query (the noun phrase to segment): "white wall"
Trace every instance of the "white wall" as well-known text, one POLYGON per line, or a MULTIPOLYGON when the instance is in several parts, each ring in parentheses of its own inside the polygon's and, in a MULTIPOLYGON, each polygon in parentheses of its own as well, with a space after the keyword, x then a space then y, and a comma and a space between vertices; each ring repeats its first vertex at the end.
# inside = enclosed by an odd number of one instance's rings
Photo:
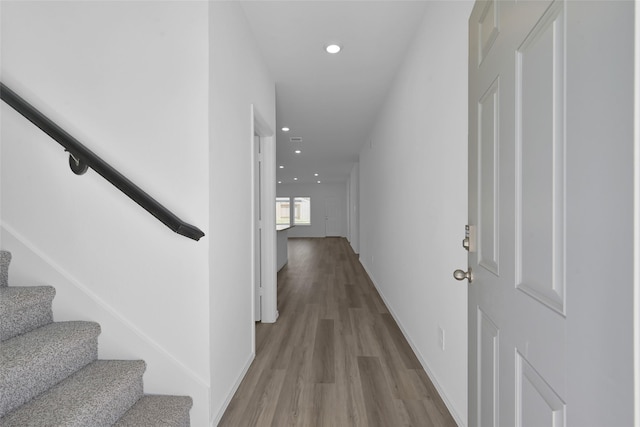
POLYGON ((423 21, 369 140, 364 143, 360 156, 360 258, 459 425, 467 425, 467 284, 453 280, 452 271, 467 266, 466 253, 461 246, 467 214, 467 24, 472 2, 430 2, 423 21), (445 330, 445 351, 441 350, 438 344, 438 327, 445 330))
POLYGON ((359 233, 360 229, 359 224, 359 219, 360 215, 359 210, 359 163, 355 163, 351 171, 347 182, 348 188, 348 206, 349 232, 348 239, 355 253, 359 253, 359 233))
MULTIPOLYGON (((252 132, 251 103, 271 129, 275 130, 275 84, 266 68, 240 5, 235 2, 212 2, 210 6, 211 29, 210 33, 211 65, 211 155, 209 160, 211 193, 210 243, 211 283, 211 382, 212 386, 211 407, 213 422, 217 423, 254 356, 253 351, 252 333, 254 329, 252 300, 253 288, 251 266, 253 254, 252 239, 252 160, 251 151, 253 136, 252 132)), ((271 166, 275 172, 275 155, 271 166)))
MULTIPOLYGON (((134 182, 182 218, 209 233, 208 124, 208 4, 203 2, 1 2, 2 79, 134 182)), ((147 359, 171 359, 170 368, 151 363, 145 377, 146 385, 159 384, 171 385, 173 379, 190 371, 197 386, 188 391, 176 380, 174 392, 193 395, 195 403, 192 413, 193 425, 201 425, 208 419, 209 349, 209 235, 197 242, 175 234, 92 171, 80 177, 71 174, 63 149, 4 104, 2 108, 1 184, 3 239, 1 247, 33 256, 40 267, 31 269, 16 260, 13 273, 25 281, 50 282, 60 286, 54 307, 56 320, 72 316, 95 319, 97 305, 102 326, 101 355, 147 358, 144 352, 157 352, 147 359), (130 355, 130 338, 139 341, 143 354, 130 355), (124 327, 127 339, 118 340, 124 327)))
POLYGON ((637 2, 566 2, 566 53, 567 57, 566 96, 566 271, 567 331, 566 353, 567 385, 567 425, 588 427, 638 425, 634 417, 633 341, 634 293, 633 277, 640 273, 633 268, 640 255, 634 251, 634 167, 634 132, 640 132, 637 127, 639 111, 634 109, 634 80, 640 72, 634 65, 634 7, 640 7, 637 2))
POLYGON ((325 202, 326 198, 331 197, 337 198, 340 204, 340 236, 346 236, 347 226, 347 197, 345 184, 292 184, 285 183, 276 185, 277 197, 311 197, 311 226, 300 225, 296 226, 289 230, 289 237, 325 237, 325 202))

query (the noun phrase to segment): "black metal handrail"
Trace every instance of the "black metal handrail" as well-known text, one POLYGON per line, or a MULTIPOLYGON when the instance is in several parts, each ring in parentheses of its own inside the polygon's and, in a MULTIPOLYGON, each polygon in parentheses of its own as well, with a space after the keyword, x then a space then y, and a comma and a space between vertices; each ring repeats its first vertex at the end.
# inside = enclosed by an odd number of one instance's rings
POLYGON ((69 164, 73 172, 79 175, 85 173, 88 167, 92 169, 173 231, 194 240, 198 240, 205 235, 200 229, 183 221, 173 213, 107 163, 59 126, 22 98, 0 81, 0 98, 19 113, 64 147, 70 154, 69 164))

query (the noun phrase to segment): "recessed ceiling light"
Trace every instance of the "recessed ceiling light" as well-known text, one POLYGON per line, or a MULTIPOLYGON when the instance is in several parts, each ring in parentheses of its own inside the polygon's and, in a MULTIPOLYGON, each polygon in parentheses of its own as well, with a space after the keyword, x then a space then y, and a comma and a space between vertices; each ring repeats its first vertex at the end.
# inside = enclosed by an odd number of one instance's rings
POLYGON ((295 178, 293 179, 297 181, 299 179, 297 177, 293 177, 295 178))
POLYGON ((316 177, 320 175, 318 173, 314 173, 314 177, 315 175, 316 177))
POLYGON ((320 184, 321 182, 322 181, 318 180, 317 183, 320 184))
POLYGON ((285 132, 291 131, 290 130, 290 128, 288 127, 282 127, 282 131, 285 132))
POLYGON ((336 54, 341 51, 341 46, 337 44, 330 44, 325 47, 325 49, 326 51, 331 54, 336 54))
POLYGON ((300 154, 301 152, 301 150, 295 150, 296 155, 297 154, 300 154))
POLYGON ((280 165, 279 168, 282 169, 285 167, 282 165, 280 165))
POLYGON ((278 184, 282 184, 282 181, 278 181, 278 184))

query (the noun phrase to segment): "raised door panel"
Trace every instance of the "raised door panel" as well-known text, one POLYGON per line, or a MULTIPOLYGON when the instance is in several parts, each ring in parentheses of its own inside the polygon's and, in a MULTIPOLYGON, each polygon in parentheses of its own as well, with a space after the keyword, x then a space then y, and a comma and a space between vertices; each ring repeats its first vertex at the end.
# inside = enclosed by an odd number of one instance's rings
POLYGON ((545 380, 523 356, 518 352, 516 352, 516 427, 562 427, 566 426, 566 406, 564 402, 545 380))
POLYGON ((557 312, 565 315, 565 244, 564 240, 565 146, 564 124, 565 118, 564 79, 564 20, 562 4, 557 3, 550 7, 528 35, 516 53, 516 205, 516 287, 557 312))
POLYGON ((499 33, 499 10, 500 2, 495 0, 484 1, 485 4, 477 24, 478 36, 478 53, 479 63, 480 65, 491 49, 499 33))
POLYGON ((478 307, 477 320, 478 329, 477 334, 477 347, 478 395, 479 400, 477 404, 479 425, 483 427, 498 427, 499 410, 498 406, 499 396, 499 330, 493 321, 478 307))
POLYGON ((478 221, 478 261, 480 265, 496 275, 499 275, 499 159, 499 143, 500 79, 496 78, 480 99, 478 105, 478 202, 478 211, 477 215, 478 221))

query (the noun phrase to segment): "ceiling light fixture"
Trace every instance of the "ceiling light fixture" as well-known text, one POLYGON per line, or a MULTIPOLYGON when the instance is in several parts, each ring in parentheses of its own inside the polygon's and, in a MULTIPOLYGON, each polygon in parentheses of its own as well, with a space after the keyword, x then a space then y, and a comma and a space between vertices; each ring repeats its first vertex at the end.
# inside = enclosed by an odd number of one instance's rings
POLYGON ((331 54, 336 54, 340 52, 341 50, 341 46, 337 44, 330 44, 325 47, 326 52, 330 53, 331 54))
POLYGON ((282 165, 280 165, 279 168, 282 169, 285 167, 282 165))
POLYGON ((314 173, 314 177, 315 175, 316 177, 320 175, 318 173, 314 173))
POLYGON ((297 154, 300 154, 301 152, 301 150, 295 150, 296 155, 297 154))
POLYGON ((317 183, 320 184, 321 182, 322 181, 318 180, 317 183))
POLYGON ((282 127, 282 131, 285 132, 291 131, 290 130, 290 128, 288 127, 282 127))
POLYGON ((282 184, 282 181, 278 181, 278 184, 282 184))
POLYGON ((294 180, 296 181, 299 179, 296 177, 294 177, 294 180))

